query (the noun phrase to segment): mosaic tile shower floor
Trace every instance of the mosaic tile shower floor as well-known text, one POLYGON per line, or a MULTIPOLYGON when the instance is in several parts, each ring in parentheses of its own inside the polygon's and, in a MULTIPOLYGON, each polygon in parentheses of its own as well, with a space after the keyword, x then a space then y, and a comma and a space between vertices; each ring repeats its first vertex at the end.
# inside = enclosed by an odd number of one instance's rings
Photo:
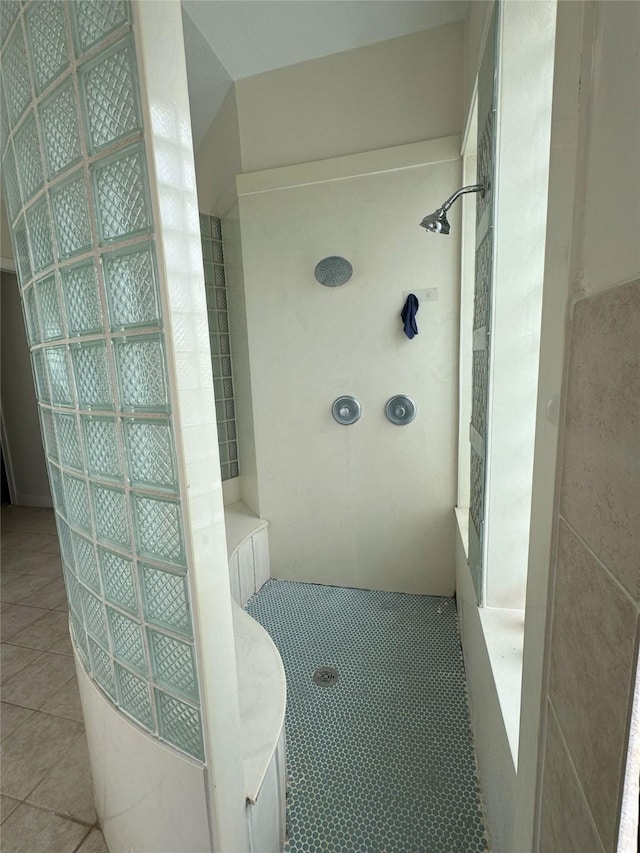
POLYGON ((287 852, 292 853, 476 853, 487 850, 476 773, 454 599, 333 587, 271 580, 248 602, 247 611, 269 631, 282 656, 289 686, 286 724, 289 783, 287 852), (322 665, 334 666, 340 679, 330 687, 318 687, 313 681, 313 672, 322 665))

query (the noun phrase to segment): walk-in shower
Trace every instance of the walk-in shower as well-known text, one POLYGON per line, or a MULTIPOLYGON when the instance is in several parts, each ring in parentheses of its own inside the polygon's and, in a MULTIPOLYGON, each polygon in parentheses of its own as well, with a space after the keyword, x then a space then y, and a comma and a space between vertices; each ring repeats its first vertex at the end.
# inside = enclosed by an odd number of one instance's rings
POLYGON ((452 195, 433 213, 424 217, 420 223, 420 226, 431 232, 448 235, 450 232, 450 226, 446 214, 449 209, 459 196, 467 193, 476 192, 480 192, 483 197, 487 188, 484 183, 481 183, 461 188, 452 195))

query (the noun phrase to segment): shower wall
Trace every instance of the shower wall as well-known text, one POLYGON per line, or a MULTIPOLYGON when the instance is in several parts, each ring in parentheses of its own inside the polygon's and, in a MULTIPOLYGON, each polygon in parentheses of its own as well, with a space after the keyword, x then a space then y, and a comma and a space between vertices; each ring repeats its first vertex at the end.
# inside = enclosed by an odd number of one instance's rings
MULTIPOLYGON (((455 502, 459 224, 458 211, 453 212, 451 238, 432 238, 417 223, 460 183, 459 138, 450 138, 242 176, 238 180, 244 290, 241 300, 232 287, 232 314, 244 311, 246 318, 256 480, 253 510, 269 521, 272 576, 313 582, 443 595, 453 594, 453 506, 455 502), (327 255, 343 255, 354 265, 353 279, 341 288, 324 288, 313 279, 315 263, 327 255), (401 428, 385 420, 384 404, 395 393, 413 396, 419 410, 414 422, 401 428), (362 420, 348 428, 334 422, 330 404, 341 394, 354 394, 363 405, 362 420), (411 342, 403 333, 400 313, 407 293, 414 291, 422 302, 417 317, 419 333, 411 342)), ((246 389, 238 388, 239 400, 246 397, 246 389)))

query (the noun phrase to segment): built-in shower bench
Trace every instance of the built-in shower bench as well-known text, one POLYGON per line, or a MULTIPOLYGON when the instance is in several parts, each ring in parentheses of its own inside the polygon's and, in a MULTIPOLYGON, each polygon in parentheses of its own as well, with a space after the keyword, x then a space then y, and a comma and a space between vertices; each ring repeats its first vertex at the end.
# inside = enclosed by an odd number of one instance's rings
POLYGON ((242 738, 245 787, 247 802, 247 817, 252 849, 267 853, 280 853, 284 847, 285 824, 286 770, 284 732, 284 717, 286 705, 286 680, 283 665, 277 649, 265 629, 242 609, 247 601, 270 577, 267 522, 255 516, 243 502, 235 502, 224 507, 232 602, 242 738))

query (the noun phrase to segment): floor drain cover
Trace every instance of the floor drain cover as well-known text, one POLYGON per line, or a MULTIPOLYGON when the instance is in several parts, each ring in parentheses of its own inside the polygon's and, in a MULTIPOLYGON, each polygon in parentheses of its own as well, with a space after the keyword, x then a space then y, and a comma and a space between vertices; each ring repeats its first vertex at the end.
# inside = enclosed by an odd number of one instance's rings
POLYGON ((323 666, 316 670, 313 677, 314 682, 319 686, 326 687, 334 685, 337 681, 339 677, 338 671, 334 667, 328 666, 323 666))

